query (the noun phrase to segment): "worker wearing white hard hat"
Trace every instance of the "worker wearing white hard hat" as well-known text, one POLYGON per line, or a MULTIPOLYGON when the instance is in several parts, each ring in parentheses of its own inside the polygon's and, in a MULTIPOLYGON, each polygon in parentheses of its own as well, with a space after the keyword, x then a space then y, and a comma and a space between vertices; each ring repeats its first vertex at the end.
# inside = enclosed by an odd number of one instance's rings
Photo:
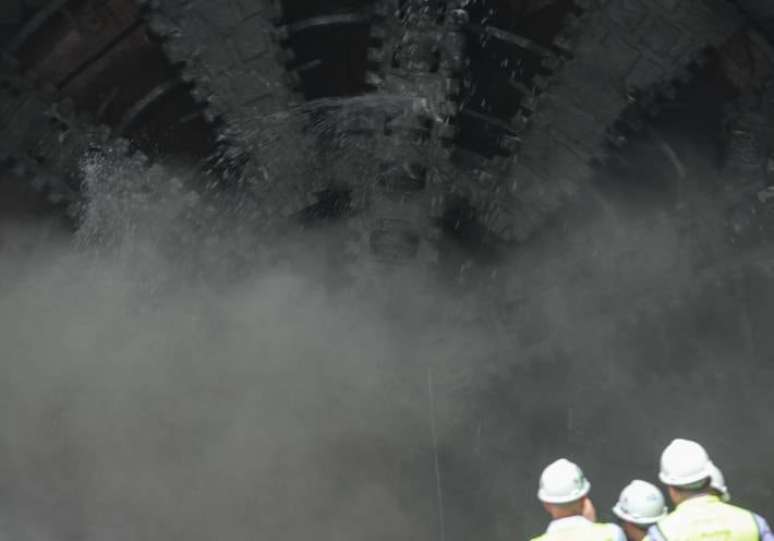
POLYGON ((664 498, 660 490, 652 484, 641 480, 634 480, 627 486, 622 491, 617 502, 612 510, 614 514, 619 520, 626 536, 629 541, 640 541, 644 538, 649 527, 666 517, 667 511, 664 498))
POLYGON ((596 523, 596 514, 592 503, 588 496, 591 486, 578 466, 566 459, 559 459, 546 467, 541 476, 538 497, 552 519, 545 533, 533 539, 532 541, 626 541, 624 533, 618 525, 596 523))
POLYGON ((675 439, 664 451, 661 457, 659 478, 668 488, 669 496, 677 508, 649 529, 644 541, 704 541, 708 539, 722 539, 726 541, 774 541, 774 537, 766 521, 761 517, 747 510, 725 503, 716 495, 712 493, 712 481, 713 465, 705 449, 698 443, 683 439, 675 439))

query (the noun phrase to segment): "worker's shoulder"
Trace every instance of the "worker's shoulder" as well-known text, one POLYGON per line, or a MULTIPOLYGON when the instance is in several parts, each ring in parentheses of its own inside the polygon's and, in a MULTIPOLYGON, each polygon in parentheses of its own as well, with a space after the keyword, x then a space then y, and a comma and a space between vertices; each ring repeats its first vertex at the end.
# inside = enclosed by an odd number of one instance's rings
POLYGON ((589 537, 596 540, 596 539, 608 541, 626 541, 625 533, 621 527, 614 523, 593 523, 593 529, 597 532, 589 537))
POLYGON ((592 539, 596 539, 608 541, 626 541, 625 533, 621 527, 614 523, 594 523, 593 526, 594 534, 589 537, 592 539))
POLYGON ((648 541, 664 541, 664 533, 673 530, 673 527, 679 527, 684 524, 686 519, 691 520, 691 517, 696 518, 695 514, 698 510, 702 515, 710 514, 716 518, 721 518, 725 520, 740 521, 739 524, 749 523, 751 519, 759 526, 766 522, 753 512, 747 509, 725 502, 715 500, 710 502, 711 506, 702 508, 684 507, 678 507, 661 520, 655 525, 648 529, 646 537, 648 541))
POLYGON ((749 509, 736 505, 726 502, 720 502, 716 502, 715 504, 717 511, 741 517, 752 517, 756 522, 763 517, 761 517, 749 509))
POLYGON ((751 514, 755 517, 763 518, 750 509, 726 502, 721 502, 722 508, 732 511, 751 514))
MULTIPOLYGON (((573 529, 573 537, 579 538, 581 537, 590 541, 626 541, 625 534, 621 527, 613 523, 593 523, 589 522, 588 526, 584 526, 581 530, 573 529), (584 532, 582 535, 580 531, 584 532)), ((566 537, 567 531, 556 531, 554 532, 546 532, 533 538, 529 541, 549 541, 553 539, 560 539, 566 537)))

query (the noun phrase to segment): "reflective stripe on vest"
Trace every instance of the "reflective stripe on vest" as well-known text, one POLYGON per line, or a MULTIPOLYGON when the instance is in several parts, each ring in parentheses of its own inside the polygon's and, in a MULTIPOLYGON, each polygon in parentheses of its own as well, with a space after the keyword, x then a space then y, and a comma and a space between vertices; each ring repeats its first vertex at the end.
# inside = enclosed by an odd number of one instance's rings
POLYGON ((589 523, 582 523, 577 526, 562 529, 546 533, 531 540, 533 541, 616 541, 616 528, 611 524, 589 523))
POLYGON ((658 523, 657 528, 667 541, 759 541, 760 535, 754 516, 751 512, 722 502, 717 496, 706 495, 689 499, 680 504, 672 513, 658 523))

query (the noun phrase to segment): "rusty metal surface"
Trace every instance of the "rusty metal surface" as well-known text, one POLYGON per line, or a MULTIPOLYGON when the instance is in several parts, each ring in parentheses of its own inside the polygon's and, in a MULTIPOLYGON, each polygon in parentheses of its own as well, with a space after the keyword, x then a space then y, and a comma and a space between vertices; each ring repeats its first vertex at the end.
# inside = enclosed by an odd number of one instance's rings
POLYGON ((66 85, 83 67, 101 56, 137 24, 139 20, 139 12, 133 0, 110 0, 106 2, 94 0, 83 2, 67 2, 21 45, 15 51, 22 70, 28 72, 30 76, 44 80, 60 88, 66 85))

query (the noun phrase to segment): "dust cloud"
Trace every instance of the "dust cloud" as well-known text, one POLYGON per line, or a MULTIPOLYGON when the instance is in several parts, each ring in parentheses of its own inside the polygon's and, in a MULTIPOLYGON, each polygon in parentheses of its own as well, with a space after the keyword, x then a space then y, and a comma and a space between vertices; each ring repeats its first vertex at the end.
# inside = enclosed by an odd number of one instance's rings
MULTIPOLYGON (((587 200, 539 239, 506 256, 496 268, 480 268, 465 286, 428 286, 428 276, 410 269, 361 281, 342 279, 345 229, 337 226, 285 237, 279 245, 251 227, 249 202, 209 200, 190 192, 174 173, 139 163, 89 162, 87 168, 89 202, 76 238, 42 232, 39 225, 4 223, 0 240, 0 420, 0 523, 8 535, 24 539, 249 539, 461 539, 473 536, 506 539, 540 532, 546 520, 533 497, 541 467, 561 455, 581 462, 595 487, 592 494, 603 515, 619 489, 635 476, 654 479, 659 450, 675 435, 703 440, 727 474, 737 501, 767 514, 774 472, 767 462, 774 429, 769 421, 772 341, 769 329, 774 293, 770 252, 730 252, 703 188, 715 172, 703 149, 684 144, 676 148, 689 174, 667 169, 654 201, 629 206, 610 189, 588 189, 587 200)), ((634 172, 609 168, 598 186, 634 172)))
MULTIPOLYGON (((438 527, 437 482, 433 453, 434 430, 428 378, 430 364, 451 355, 467 363, 476 330, 460 328, 462 336, 446 337, 432 331, 428 315, 443 305, 413 295, 366 295, 331 286, 322 267, 293 247, 273 250, 246 232, 239 212, 199 198, 165 169, 145 169, 142 163, 101 160, 86 163, 88 202, 76 239, 44 235, 36 225, 4 225, 0 261, 0 343, 2 347, 0 492, 9 530, 20 536, 60 538, 255 538, 431 538, 438 527)), ((450 370, 439 382, 448 383, 450 370)))

